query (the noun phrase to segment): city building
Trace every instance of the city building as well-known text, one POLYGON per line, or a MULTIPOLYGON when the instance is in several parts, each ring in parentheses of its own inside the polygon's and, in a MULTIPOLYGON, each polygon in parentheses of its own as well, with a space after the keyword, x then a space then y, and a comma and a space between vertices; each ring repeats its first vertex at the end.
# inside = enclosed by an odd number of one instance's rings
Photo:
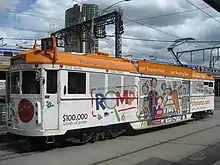
MULTIPOLYGON (((81 22, 92 19, 93 17, 97 16, 98 10, 98 5, 92 4, 76 4, 71 8, 67 9, 65 12, 65 27, 69 27, 70 26, 75 25, 81 22)), ((79 53, 83 51, 82 48, 82 40, 73 36, 74 37, 70 37, 71 43, 72 44, 66 44, 64 47, 64 51, 69 52, 77 52, 79 53)), ((87 37, 90 37, 86 35, 85 38, 85 48, 87 48, 87 46, 89 38, 87 37)), ((94 47, 98 47, 99 46, 98 39, 95 39, 95 43, 94 47)), ((87 52, 90 50, 84 50, 87 52)), ((93 50, 96 48, 92 48, 93 50)))

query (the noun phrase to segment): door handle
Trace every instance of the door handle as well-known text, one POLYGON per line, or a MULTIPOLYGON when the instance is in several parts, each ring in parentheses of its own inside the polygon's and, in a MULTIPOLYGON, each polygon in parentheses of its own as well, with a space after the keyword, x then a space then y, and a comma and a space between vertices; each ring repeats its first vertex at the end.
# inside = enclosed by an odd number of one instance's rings
POLYGON ((64 87, 64 96, 66 93, 66 84, 64 87))

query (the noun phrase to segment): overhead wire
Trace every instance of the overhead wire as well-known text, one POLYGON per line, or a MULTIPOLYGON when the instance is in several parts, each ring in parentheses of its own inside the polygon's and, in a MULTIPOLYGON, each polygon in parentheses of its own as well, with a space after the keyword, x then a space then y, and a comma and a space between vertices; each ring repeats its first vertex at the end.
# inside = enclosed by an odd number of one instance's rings
MULTIPOLYGON (((133 22, 138 24, 155 30, 166 34, 173 37, 180 38, 181 38, 181 37, 174 35, 171 34, 162 30, 156 28, 145 24, 143 24, 139 22, 137 22, 137 21, 149 19, 157 18, 165 16, 173 15, 186 12, 191 12, 196 10, 200 10, 208 7, 201 8, 197 7, 197 9, 185 11, 173 13, 168 14, 164 15, 160 15, 152 17, 137 19, 139 20, 133 20, 128 18, 124 18, 127 19, 129 21, 133 22)), ((16 10, 11 10, 6 8, 6 11, 11 12, 17 13, 25 15, 37 17, 50 20, 55 20, 59 22, 62 22, 59 19, 47 17, 33 14, 27 13, 21 13, 20 11, 16 10)), ((23 30, 24 30, 36 32, 47 32, 48 34, 48 31, 41 31, 33 29, 18 28, 16 29, 23 30)), ((84 3, 79 1, 73 0, 78 3, 84 4, 84 3)), ((192 3, 187 0, 186 1, 190 3, 192 3)), ((14 27, 10 27, 8 28, 12 28, 14 27)), ((193 3, 192 5, 194 5, 196 7, 193 3)), ((97 9, 100 10, 102 9, 97 9)), ((1 24, 0 26, 2 26, 1 24)))
MULTIPOLYGON (((131 22, 137 23, 138 24, 155 30, 168 35, 177 38, 182 38, 180 37, 156 28, 139 22, 137 20, 133 20, 128 18, 123 18, 131 22)), ((123 39, 138 40, 142 41, 155 42, 175 42, 173 41, 159 40, 153 39, 149 39, 135 38, 127 37, 123 37, 123 39)), ((13 27, 5 25, 0 25, 1 26, 9 28, 15 28, 19 30, 27 31, 38 32, 45 33, 49 33, 49 31, 39 30, 24 28, 17 27, 13 27)), ((182 12, 172 13, 164 15, 157 16, 145 18, 140 19, 138 20, 150 19, 157 18, 163 16, 167 16, 176 14, 185 12, 189 12, 199 10, 201 10, 201 8, 197 7, 197 9, 185 11, 182 12)), ((39 15, 28 14, 26 13, 21 13, 18 11, 7 10, 10 12, 14 12, 18 13, 32 16, 37 17, 48 19, 52 20, 50 19, 53 19, 48 17, 43 17, 39 15)), ((220 42, 218 41, 192 41, 195 43, 199 43, 204 42, 204 43, 211 42, 220 42)), ((82 3, 83 4, 82 2, 77 1, 78 3, 82 3)), ((205 7, 202 9, 206 8, 208 7, 205 7)), ((55 19, 53 20, 57 20, 59 19, 55 19)), ((100 10, 102 9, 97 9, 100 10)), ((187 1, 189 0, 185 0, 187 1)))
POLYGON ((123 43, 122 45, 138 53, 143 54, 149 56, 155 56, 138 50, 130 47, 129 45, 123 43))
MULTIPOLYGON (((138 24, 149 28, 153 29, 162 33, 164 33, 170 36, 177 38, 181 38, 181 37, 174 35, 171 34, 162 30, 156 28, 145 24, 143 24, 139 22, 138 21, 123 17, 123 18, 127 20, 138 24)), ((72 1, 74 1, 81 4, 85 4, 85 3, 75 0, 72 1)), ((102 11, 102 9, 98 8, 99 11, 102 11)))
POLYGON ((219 24, 220 22, 219 20, 218 20, 214 17, 200 8, 188 0, 184 0, 187 2, 198 9, 199 10, 206 14, 207 15, 211 18, 218 22, 219 24))
MULTIPOLYGON (((144 54, 148 56, 152 56, 152 55, 145 53, 136 49, 132 48, 128 45, 124 43, 122 43, 122 45, 130 49, 135 52, 142 54, 144 54)), ((109 39, 113 41, 115 41, 111 38, 108 37, 110 36, 107 36, 108 38, 109 39)), ((108 43, 107 40, 106 43, 108 43)), ((113 45, 114 45, 114 44, 113 43, 113 45)))
MULTIPOLYGON (((139 38, 127 37, 121 37, 124 39, 132 40, 136 40, 150 42, 157 42, 168 43, 172 43, 176 41, 174 40, 164 40, 150 39, 139 38)), ((197 40, 195 41, 188 41, 188 43, 213 43, 220 42, 220 41, 215 40, 217 41, 213 41, 209 40, 211 41, 206 40, 208 41, 202 40, 197 40)))
POLYGON ((178 38, 182 38, 176 35, 174 35, 165 31, 159 29, 151 26, 149 25, 147 25, 143 23, 141 23, 137 21, 124 17, 123 18, 130 21, 131 22, 133 22, 140 25, 144 26, 148 28, 151 28, 152 29, 160 32, 168 35, 172 37, 178 38))
MULTIPOLYGON (((128 40, 135 40, 140 41, 151 42, 155 42, 168 43, 172 43, 176 41, 174 40, 166 40, 150 39, 141 38, 127 37, 122 37, 123 39, 128 40)), ((210 40, 198 40, 194 41, 187 41, 190 43, 219 43, 220 41, 216 40, 215 41, 213 40, 214 41, 210 40)), ((3 37, 3 39, 12 40, 36 40, 32 38, 26 38, 10 37, 3 37)), ((111 39, 109 38, 113 39, 110 37, 114 37, 114 35, 107 35, 108 38, 111 39)), ((39 40, 41 39, 36 39, 39 40)))
POLYGON ((47 17, 40 15, 29 13, 25 13, 18 10, 13 10, 6 8, 5 7, 6 12, 13 13, 17 13, 21 15, 24 15, 28 16, 37 17, 44 19, 58 22, 63 22, 61 20, 57 18, 47 17))
MULTIPOLYGON (((177 38, 181 38, 181 37, 174 35, 171 34, 162 30, 156 28, 148 25, 144 24, 141 23, 136 21, 137 20, 132 20, 128 18, 124 18, 127 19, 129 21, 133 22, 146 27, 150 28, 155 30, 166 34, 173 37, 177 38)), ((11 12, 27 15, 37 17, 46 19, 50 20, 54 20, 58 21, 60 20, 51 18, 38 15, 27 13, 22 13, 19 11, 15 10, 5 9, 9 12, 11 12)), ((7 27, 10 28, 15 28, 19 30, 27 31, 38 32, 42 32, 47 33, 50 31, 46 31, 31 29, 17 27, 13 27, 2 25, 0 25, 1 26, 7 27)), ((73 0, 78 3, 84 4, 84 3, 79 1, 73 0)), ((100 10, 102 9, 97 9, 100 10)), ((158 15, 157 17, 159 17, 158 15)))
MULTIPOLYGON (((122 45, 134 51, 142 54, 148 55, 150 55, 145 53, 130 47, 130 46, 127 45, 123 43, 122 45)), ((72 1, 74 1, 81 4, 85 4, 85 3, 75 0, 72 1)), ((99 11, 102 11, 102 9, 98 8, 99 11)), ((110 39, 112 39, 111 37, 110 39)), ((130 21, 130 20, 129 19, 129 21, 130 21)), ((151 54, 151 56, 152 56, 152 55, 151 54)))
MULTIPOLYGON (((193 11, 197 11, 200 9, 190 9, 192 10, 188 10, 177 12, 167 14, 163 14, 155 16, 147 17, 133 20, 135 21, 139 21, 153 19, 164 17, 166 17, 176 15, 184 13, 195 12, 193 11)), ((205 6, 207 7, 200 8, 203 9, 209 8, 210 7, 205 6)))
POLYGON ((0 27, 8 28, 15 29, 22 31, 28 31, 40 33, 49 33, 49 31, 43 30, 39 30, 27 28, 17 27, 13 26, 5 25, 0 24, 0 27))

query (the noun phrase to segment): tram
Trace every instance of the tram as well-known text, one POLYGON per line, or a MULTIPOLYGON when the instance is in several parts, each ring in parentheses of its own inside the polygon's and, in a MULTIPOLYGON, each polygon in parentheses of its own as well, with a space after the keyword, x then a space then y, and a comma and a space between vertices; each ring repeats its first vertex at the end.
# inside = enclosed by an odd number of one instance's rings
POLYGON ((137 60, 133 61, 126 58, 117 58, 111 57, 107 54, 97 51, 96 54, 77 54, 65 52, 60 52, 57 50, 55 38, 51 37, 42 39, 41 49, 34 44, 33 49, 23 51, 11 58, 10 70, 7 78, 8 102, 9 106, 8 110, 7 129, 9 135, 15 135, 27 139, 31 147, 40 141, 46 144, 51 144, 60 143, 65 140, 85 142, 94 142, 101 139, 113 138, 118 136, 129 128, 135 130, 148 129, 174 123, 188 121, 194 119, 199 119, 214 113, 214 80, 212 76, 205 73, 189 68, 151 62, 144 60, 137 60))

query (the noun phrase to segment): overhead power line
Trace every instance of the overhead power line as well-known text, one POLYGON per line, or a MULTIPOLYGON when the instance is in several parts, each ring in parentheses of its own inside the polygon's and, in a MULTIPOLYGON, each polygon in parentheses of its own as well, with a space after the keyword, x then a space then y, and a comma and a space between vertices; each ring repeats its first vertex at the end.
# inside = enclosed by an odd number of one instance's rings
POLYGON ((216 19, 216 18, 212 16, 208 13, 203 10, 188 0, 184 0, 187 2, 198 9, 199 10, 206 14, 207 15, 211 18, 218 22, 219 24, 220 22, 220 21, 216 19))
POLYGON ((170 36, 173 37, 178 38, 182 38, 178 36, 172 34, 159 29, 151 26, 149 25, 144 24, 134 20, 128 18, 122 17, 125 19, 131 21, 129 22, 133 22, 140 25, 147 27, 160 32, 170 36))
POLYGON ((0 27, 9 28, 22 31, 28 31, 42 33, 50 33, 49 29, 48 31, 44 30, 42 30, 31 29, 27 28, 17 27, 6 25, 0 24, 0 27))
MULTIPOLYGON (((49 20, 54 20, 58 22, 62 22, 58 19, 52 18, 38 15, 34 14, 27 13, 23 13, 17 10, 13 10, 7 9, 5 10, 9 12, 17 13, 30 16, 37 17, 49 20)), ((137 20, 128 19, 130 18, 124 18, 127 19, 129 21, 133 22, 146 27, 153 29, 162 33, 164 33, 170 36, 177 38, 181 38, 181 37, 174 35, 164 31, 148 25, 144 24, 141 23, 136 21, 137 20)), ((5 27, 12 28, 19 30, 25 31, 38 32, 49 33, 49 31, 38 30, 34 29, 30 29, 18 27, 13 27, 5 25, 0 25, 1 26, 5 27)), ((76 2, 84 4, 81 2, 77 1, 76 2)), ((97 9, 100 10, 102 9, 97 9)))
POLYGON ((138 53, 149 56, 154 56, 146 53, 133 48, 132 48, 126 44, 121 44, 124 46, 138 53))
MULTIPOLYGON (((123 39, 134 40, 144 41, 149 42, 157 42, 168 43, 172 43, 176 41, 174 40, 164 40, 150 39, 137 38, 129 37, 123 37, 123 39)), ((188 41, 188 43, 219 43, 220 41, 214 40, 216 41, 213 41, 209 40, 211 41, 206 40, 208 41, 202 40, 196 40, 194 41, 188 41)))
POLYGON ((173 41, 164 40, 150 39, 137 38, 129 37, 122 37, 123 39, 134 40, 144 41, 151 42, 157 42, 170 43, 175 42, 173 41))
MULTIPOLYGON (((122 37, 123 39, 128 40, 136 40, 140 41, 153 42, 169 43, 172 43, 176 41, 174 40, 167 40, 151 39, 138 38, 132 37, 122 37)), ((193 41, 189 41, 188 43, 219 43, 220 41, 214 40, 216 41, 212 40, 197 40, 193 41)), ((34 39, 40 40, 40 37, 39 39, 37 38, 26 38, 10 37, 3 37, 3 39, 12 40, 36 40, 34 39)), ((114 35, 108 35, 106 36, 110 39, 113 39, 110 37, 114 37, 114 35)))
MULTIPOLYGON (((131 22, 133 22, 142 26, 144 26, 155 30, 170 36, 177 38, 182 38, 178 36, 172 34, 156 28, 142 23, 138 22, 138 20, 134 20, 127 18, 123 18, 131 22)), ((23 31, 39 32, 44 33, 49 33, 49 29, 48 31, 44 30, 31 29, 18 27, 14 27, 6 25, 0 25, 0 27, 3 26, 1 27, 11 28, 23 31)), ((160 40, 152 39, 150 39, 134 38, 128 37, 123 37, 123 39, 138 40, 142 41, 155 42, 159 42, 170 43, 175 41, 160 40)), ((172 15, 180 13, 194 11, 203 9, 209 7, 200 8, 196 6, 197 8, 197 9, 185 11, 180 12, 172 13, 166 15, 162 15, 158 16, 145 18, 139 19, 140 20, 149 19, 164 16, 172 15)), ((6 11, 13 12, 14 12, 26 15, 37 17, 48 19, 51 19, 52 21, 52 18, 42 16, 33 14, 23 13, 20 12, 16 10, 9 10, 9 9, 6 11)), ((220 42, 218 41, 194 41, 194 43, 203 43, 216 42, 220 42)), ((55 19, 53 20, 57 20, 59 19, 55 19)), ((189 1, 187 0, 186 0, 187 2, 189 1)), ((192 3, 190 2, 189 2, 190 4, 192 3)))
MULTIPOLYGON (((176 38, 181 38, 181 37, 174 35, 164 31, 151 26, 144 24, 143 24, 139 22, 138 21, 123 17, 125 19, 131 22, 133 22, 146 27, 153 29, 160 32, 168 35, 176 38)), ((85 4, 85 3, 75 0, 74 1, 81 4, 85 4)), ((101 10, 99 7, 98 10, 101 10)))
POLYGON ((18 13, 20 15, 24 15, 29 16, 36 17, 48 20, 59 22, 64 22, 62 21, 61 20, 57 18, 47 17, 40 15, 29 13, 25 13, 18 10, 13 10, 6 8, 6 10, 5 8, 6 12, 14 13, 18 13))
MULTIPOLYGON (((140 41, 153 42, 157 42, 168 43, 172 43, 176 41, 174 40, 166 40, 152 39, 137 38, 133 37, 121 37, 126 40, 126 39, 129 40, 136 40, 140 41)), ((219 43, 220 41, 216 40, 197 40, 193 41, 188 41, 188 43, 219 43)), ((108 35, 108 37, 114 37, 114 35, 108 35)))
MULTIPOLYGON (((195 11, 198 11, 200 9, 190 9, 192 10, 187 10, 179 12, 170 13, 168 14, 164 14, 155 16, 147 17, 133 20, 136 21, 140 21, 144 20, 153 19, 164 17, 173 16, 174 15, 178 15, 183 13, 187 13, 195 11)), ((208 7, 202 7, 204 8, 200 8, 203 9, 210 8, 208 7)))

